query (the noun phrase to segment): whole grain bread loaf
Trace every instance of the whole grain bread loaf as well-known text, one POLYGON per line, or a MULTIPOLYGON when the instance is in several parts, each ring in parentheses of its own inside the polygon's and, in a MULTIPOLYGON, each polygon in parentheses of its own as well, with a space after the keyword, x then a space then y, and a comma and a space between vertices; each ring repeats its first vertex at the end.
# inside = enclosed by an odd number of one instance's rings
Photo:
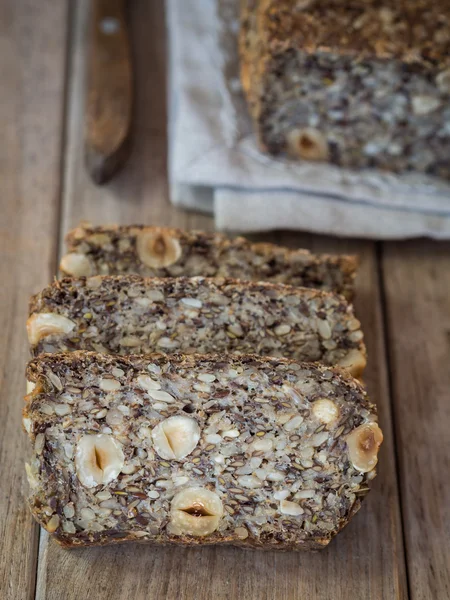
POLYGON ((124 355, 156 352, 175 353, 248 353, 345 366, 355 376, 361 376, 366 363, 366 353, 360 323, 355 317, 352 308, 343 297, 327 292, 278 284, 249 282, 217 278, 143 278, 139 276, 95 276, 90 278, 68 279, 57 281, 32 298, 27 326, 32 353, 86 350, 124 355))
POLYGON ((286 153, 308 160, 328 161, 346 167, 373 167, 400 172, 412 169, 450 179, 450 2, 378 0, 242 0, 240 43, 241 78, 262 149, 272 154, 286 153))
POLYGON ((241 237, 229 239, 222 234, 143 226, 120 226, 94 227, 83 225, 70 232, 66 238, 68 252, 61 260, 60 269, 64 275, 71 276, 134 274, 150 277, 172 277, 185 276, 228 277, 246 280, 267 281, 334 291, 352 299, 357 263, 356 256, 334 255, 315 255, 306 250, 290 249, 266 243, 253 243, 241 237))
POLYGON ((359 382, 338 369, 287 360, 244 356, 164 355, 117 357, 85 352, 41 355, 30 362, 27 369, 28 390, 22 421, 33 446, 33 457, 27 469, 31 490, 30 506, 37 521, 63 545, 69 547, 134 541, 191 545, 230 544, 251 548, 290 550, 315 550, 326 546, 359 508, 374 476, 378 451, 383 436, 376 422, 376 411, 359 382))

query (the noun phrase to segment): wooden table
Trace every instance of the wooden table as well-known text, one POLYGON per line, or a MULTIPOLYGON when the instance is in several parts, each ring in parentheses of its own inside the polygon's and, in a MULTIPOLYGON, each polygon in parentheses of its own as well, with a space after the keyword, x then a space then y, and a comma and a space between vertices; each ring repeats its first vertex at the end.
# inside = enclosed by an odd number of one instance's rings
POLYGON ((134 0, 130 3, 138 86, 133 154, 124 171, 107 188, 94 188, 82 167, 82 92, 85 67, 84 52, 88 1, 44 0, 4 0, 0 4, 0 282, 0 527, 0 596, 1 600, 154 599, 220 600, 224 599, 371 600, 402 598, 444 600, 450 598, 448 549, 449 545, 450 299, 450 244, 419 240, 404 243, 338 240, 296 233, 269 234, 259 238, 316 250, 357 252, 363 259, 358 281, 356 309, 363 323, 370 354, 367 382, 371 395, 377 400, 385 439, 380 458, 379 477, 361 512, 327 550, 317 555, 258 553, 224 548, 196 550, 136 546, 70 551, 62 550, 34 525, 26 504, 28 489, 22 465, 29 449, 25 434, 21 430, 21 407, 24 390, 24 367, 28 354, 24 328, 29 294, 40 289, 53 278, 66 231, 82 219, 103 222, 135 222, 212 229, 211 218, 177 211, 168 204, 166 162, 165 38, 162 0, 134 0))

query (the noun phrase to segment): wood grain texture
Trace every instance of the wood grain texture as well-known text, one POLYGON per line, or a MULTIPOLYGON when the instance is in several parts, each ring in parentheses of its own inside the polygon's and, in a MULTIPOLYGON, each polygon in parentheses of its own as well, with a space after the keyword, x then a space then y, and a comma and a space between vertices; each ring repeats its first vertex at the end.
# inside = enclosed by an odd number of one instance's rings
MULTIPOLYGON (((104 600, 161 598, 199 600, 254 600, 317 600, 406 599, 406 585, 394 457, 375 251, 373 243, 347 242, 297 234, 259 235, 259 238, 299 247, 305 245, 316 250, 359 252, 362 256, 361 275, 359 279, 357 308, 365 328, 370 358, 367 380, 371 394, 378 402, 385 439, 380 458, 380 474, 360 513, 326 551, 317 555, 262 553, 227 548, 185 549, 130 545, 121 547, 70 551, 62 550, 44 534, 41 538, 37 592, 37 600, 58 600, 64 584, 64 600, 73 600, 86 597, 104 600)), ((166 151, 165 47, 163 3, 136 0, 132 4, 132 30, 138 86, 133 153, 124 170, 106 187, 99 189, 92 185, 83 169, 80 124, 82 120, 81 99, 85 65, 83 52, 87 7, 86 0, 78 2, 74 34, 73 59, 70 78, 70 104, 62 233, 82 219, 96 222, 142 222, 191 228, 213 229, 211 218, 176 211, 167 202, 166 151)))
POLYGON ((146 2, 133 0, 128 7, 133 41, 140 40, 140 47, 132 47, 133 59, 138 82, 137 86, 138 92, 135 102, 135 116, 133 122, 133 144, 130 157, 125 166, 108 185, 100 188, 93 185, 83 165, 83 143, 81 135, 83 119, 83 103, 88 33, 89 0, 80 0, 76 5, 72 25, 73 44, 69 67, 69 100, 66 153, 65 192, 61 228, 63 234, 82 218, 96 222, 117 222, 130 223, 145 220, 155 223, 165 219, 164 224, 186 225, 186 217, 178 213, 165 215, 167 194, 165 129, 166 125, 166 111, 164 90, 165 82, 165 39, 159 35, 150 35, 149 30, 164 33, 165 25, 159 2, 146 2))
POLYGON ((85 158, 87 169, 95 183, 102 184, 108 181, 123 165, 129 152, 133 94, 132 70, 126 9, 127 0, 91 0, 91 22, 89 28, 89 42, 85 108, 85 158))
POLYGON ((38 532, 27 506, 28 487, 23 464, 30 448, 21 428, 21 412, 25 390, 24 367, 29 357, 24 326, 29 295, 51 280, 56 262, 57 230, 60 178, 60 158, 64 97, 64 70, 66 38, 67 5, 66 1, 41 0, 38 5, 31 0, 0 2, 0 129, 2 138, 0 148, 0 327, 2 334, 0 353, 0 599, 5 600, 20 600, 34 597, 38 532))
POLYGON ((416 241, 403 244, 386 244, 383 263, 386 298, 396 430, 400 467, 400 479, 411 598, 415 600, 450 598, 450 556, 449 549, 450 527, 450 367, 450 244, 425 241, 416 241))

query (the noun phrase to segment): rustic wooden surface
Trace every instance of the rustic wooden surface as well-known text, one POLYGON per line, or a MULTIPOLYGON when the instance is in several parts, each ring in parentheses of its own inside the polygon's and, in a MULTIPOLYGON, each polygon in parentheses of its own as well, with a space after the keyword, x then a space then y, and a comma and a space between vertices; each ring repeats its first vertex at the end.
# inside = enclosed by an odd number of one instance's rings
POLYGON ((28 358, 24 320, 30 293, 50 280, 55 269, 58 228, 63 110, 67 7, 64 2, 41 0, 39 6, 32 0, 0 3, 0 282, 0 448, 0 599, 5 600, 27 599, 33 597, 36 577, 38 531, 31 518, 26 503, 28 488, 23 465, 28 446, 21 428, 22 398, 24 394, 24 364, 28 358))
POLYGON ((383 250, 382 264, 386 303, 389 353, 394 404, 394 417, 397 453, 399 458, 401 498, 411 597, 415 599, 450 599, 450 487, 449 483, 450 461, 450 243, 416 242, 401 244, 388 244, 383 250))
POLYGON ((137 86, 132 155, 124 170, 106 188, 93 186, 83 166, 83 100, 88 0, 78 2, 41 0, 38 5, 28 0, 0 2, 0 69, 3 90, 0 96, 0 208, 0 322, 4 340, 0 347, 0 530, 2 545, 0 560, 0 598, 6 600, 154 599, 225 600, 320 600, 441 599, 450 598, 448 558, 449 461, 450 349, 450 245, 427 242, 380 244, 361 241, 347 241, 294 233, 263 234, 258 238, 316 250, 357 252, 362 258, 356 307, 365 330, 370 356, 366 380, 372 397, 377 400, 385 439, 380 458, 379 477, 361 511, 345 531, 321 554, 306 555, 247 552, 229 548, 194 550, 131 545, 115 548, 63 551, 34 526, 25 505, 27 491, 22 464, 27 452, 26 436, 19 430, 24 365, 27 355, 24 327, 28 295, 52 279, 64 232, 83 218, 95 222, 138 222, 213 229, 211 218, 174 210, 167 201, 166 152, 165 46, 163 0, 135 0, 129 3, 137 86))

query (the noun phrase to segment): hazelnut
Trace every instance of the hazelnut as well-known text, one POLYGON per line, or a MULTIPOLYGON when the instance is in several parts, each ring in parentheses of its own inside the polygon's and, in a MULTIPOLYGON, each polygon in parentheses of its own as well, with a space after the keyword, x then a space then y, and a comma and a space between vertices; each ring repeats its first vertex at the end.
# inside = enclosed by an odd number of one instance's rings
POLYGON ((183 416, 174 416, 166 419, 158 424, 152 431, 152 436, 155 450, 160 457, 169 460, 180 460, 190 454, 196 447, 200 438, 200 430, 199 426, 195 420, 191 418, 183 416))
POLYGON ((151 268, 157 269, 167 267, 177 262, 182 253, 181 247, 179 241, 163 229, 157 228, 153 229, 144 229, 138 233, 136 240, 136 248, 138 256, 142 263, 151 268))
POLYGON ((299 129, 294 129, 289 132, 287 136, 287 141, 288 151, 291 156, 313 161, 326 161, 328 158, 328 144, 324 135, 319 130, 309 127, 299 129))
POLYGON ((34 346, 44 337, 55 334, 68 334, 76 327, 76 323, 61 315, 54 313, 34 313, 27 321, 27 330, 29 343, 34 346))
POLYGON ((223 513, 223 508, 221 499, 217 494, 207 489, 198 487, 194 487, 185 489, 176 494, 171 503, 171 532, 176 535, 181 535, 204 536, 213 533, 217 528, 223 513))
POLYGON ((117 478, 124 465, 124 456, 121 445, 115 438, 108 434, 86 434, 81 437, 77 445, 75 455, 75 466, 77 475, 82 485, 88 488, 92 488, 102 484, 105 485, 117 478))
POLYGON ((368 472, 375 468, 378 461, 377 455, 383 439, 383 434, 377 423, 372 422, 361 425, 355 429, 347 436, 346 441, 348 449, 349 460, 357 471, 368 472))
POLYGON ((362 375, 363 372, 367 363, 366 357, 362 353, 360 350, 355 349, 351 349, 343 358, 338 361, 338 366, 342 367, 348 370, 353 377, 357 378, 362 375))

